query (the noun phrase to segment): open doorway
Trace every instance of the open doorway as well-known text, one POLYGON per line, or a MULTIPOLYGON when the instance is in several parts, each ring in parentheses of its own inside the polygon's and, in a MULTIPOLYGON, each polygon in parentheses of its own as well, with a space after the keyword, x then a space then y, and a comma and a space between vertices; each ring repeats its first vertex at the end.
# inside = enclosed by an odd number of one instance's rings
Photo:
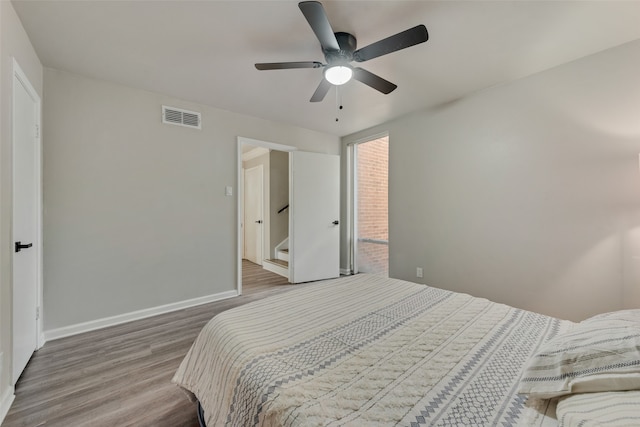
POLYGON ((352 154, 353 163, 352 168, 353 178, 353 213, 352 248, 353 272, 372 273, 388 276, 389 267, 388 212, 388 179, 389 139, 388 134, 354 144, 352 154))
POLYGON ((237 289, 239 294, 243 294, 243 263, 246 251, 244 234, 249 232, 244 216, 245 168, 256 166, 243 162, 243 151, 247 151, 247 145, 265 148, 267 152, 263 155, 264 167, 264 204, 261 228, 263 240, 262 268, 281 275, 289 283, 300 283, 339 277, 340 209, 340 157, 336 155, 301 151, 293 147, 238 137, 238 265, 237 270, 238 284, 237 289))
POLYGON ((239 208, 239 246, 238 291, 245 295, 288 284, 288 223, 289 177, 288 152, 296 148, 244 138, 238 138, 239 171, 238 188, 239 208))

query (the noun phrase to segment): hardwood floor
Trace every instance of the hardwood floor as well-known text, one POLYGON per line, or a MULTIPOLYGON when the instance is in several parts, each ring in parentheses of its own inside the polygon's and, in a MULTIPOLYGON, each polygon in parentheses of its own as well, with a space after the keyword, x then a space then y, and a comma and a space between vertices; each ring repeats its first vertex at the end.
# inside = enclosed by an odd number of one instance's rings
POLYGON ((286 278, 272 272, 265 270, 259 265, 243 259, 242 261, 243 279, 243 295, 250 295, 256 292, 261 292, 267 289, 278 287, 289 287, 294 285, 289 284, 286 278))
POLYGON ((194 404, 189 401, 184 392, 170 381, 176 369, 202 327, 215 315, 225 310, 294 288, 282 277, 262 269, 259 265, 243 261, 243 296, 195 307, 49 342, 35 353, 16 386, 16 399, 1 427, 75 426, 109 427, 138 426, 171 427, 198 427, 194 404))

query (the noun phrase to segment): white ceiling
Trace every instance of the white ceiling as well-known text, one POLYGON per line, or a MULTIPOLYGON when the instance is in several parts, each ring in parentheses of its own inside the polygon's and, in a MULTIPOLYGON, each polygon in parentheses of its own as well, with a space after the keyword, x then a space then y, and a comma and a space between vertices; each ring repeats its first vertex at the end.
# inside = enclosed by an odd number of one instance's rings
POLYGON ((295 1, 103 1, 13 0, 14 6, 44 66, 144 89, 211 106, 342 136, 372 126, 413 111, 453 101, 478 90, 535 73, 640 38, 640 1, 323 1, 324 6, 334 30, 355 34, 359 48, 418 24, 426 24, 430 38, 428 42, 363 63, 358 65, 397 84, 399 89, 386 96, 354 80, 340 89, 344 110, 337 111, 335 90, 330 91, 322 103, 308 102, 323 75, 320 69, 256 71, 255 62, 325 61, 318 43, 295 1))

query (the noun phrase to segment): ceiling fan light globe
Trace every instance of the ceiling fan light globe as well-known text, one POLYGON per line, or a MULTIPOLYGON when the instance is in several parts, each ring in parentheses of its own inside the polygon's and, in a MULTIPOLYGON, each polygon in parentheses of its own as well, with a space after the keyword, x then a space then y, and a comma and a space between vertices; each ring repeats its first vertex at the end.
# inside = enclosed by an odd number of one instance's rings
POLYGON ((342 85, 346 83, 351 79, 353 75, 353 71, 350 67, 346 66, 332 66, 325 69, 324 76, 325 74, 325 79, 334 85, 342 85))

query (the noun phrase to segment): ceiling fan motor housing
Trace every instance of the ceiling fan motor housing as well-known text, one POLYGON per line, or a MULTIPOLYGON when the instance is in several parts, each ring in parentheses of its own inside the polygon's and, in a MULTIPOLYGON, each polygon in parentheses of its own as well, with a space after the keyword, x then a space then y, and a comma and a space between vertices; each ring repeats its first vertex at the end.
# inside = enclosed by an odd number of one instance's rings
POLYGON ((353 60, 353 54, 357 46, 357 40, 353 35, 343 32, 334 33, 340 49, 339 51, 322 49, 328 64, 347 64, 353 60))

